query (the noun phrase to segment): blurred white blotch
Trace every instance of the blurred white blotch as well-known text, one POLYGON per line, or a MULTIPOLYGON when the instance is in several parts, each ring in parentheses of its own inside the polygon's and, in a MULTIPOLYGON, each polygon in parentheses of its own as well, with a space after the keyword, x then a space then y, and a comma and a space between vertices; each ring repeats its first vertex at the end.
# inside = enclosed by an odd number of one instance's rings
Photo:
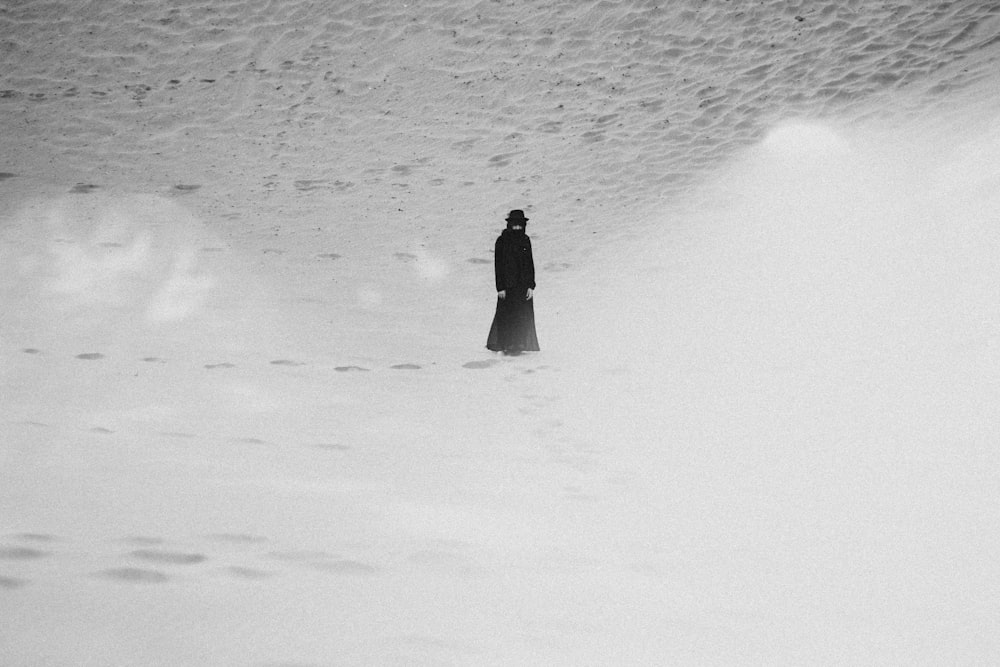
POLYGON ((80 319, 96 324, 124 318, 133 323, 152 325, 185 319, 198 313, 216 282, 207 272, 199 268, 196 247, 207 242, 205 231, 193 215, 175 203, 153 195, 118 195, 94 193, 32 203, 11 219, 23 238, 14 251, 16 274, 10 278, 20 285, 19 298, 24 300, 23 315, 36 310, 49 317, 80 319))
POLYGON ((450 273, 450 268, 445 261, 432 255, 422 248, 418 248, 415 252, 416 259, 415 266, 418 273, 422 278, 435 282, 443 280, 450 273))
POLYGON ((84 304, 91 305, 101 303, 121 305, 126 301, 128 288, 134 280, 140 279, 151 263, 151 244, 146 233, 139 233, 125 244, 118 242, 97 242, 94 238, 86 239, 81 243, 60 238, 50 245, 54 274, 46 286, 53 292, 70 296, 84 304))
POLYGON ((194 252, 189 249, 179 253, 175 258, 165 282, 151 300, 146 311, 147 320, 154 322, 181 320, 193 315, 203 303, 215 282, 210 276, 199 274, 196 270, 196 258, 194 252))

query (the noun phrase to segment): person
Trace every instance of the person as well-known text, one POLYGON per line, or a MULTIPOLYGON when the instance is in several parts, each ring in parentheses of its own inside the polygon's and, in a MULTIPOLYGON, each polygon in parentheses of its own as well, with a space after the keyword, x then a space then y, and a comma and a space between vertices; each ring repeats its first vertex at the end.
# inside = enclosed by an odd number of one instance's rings
POLYGON ((487 341, 487 349, 509 355, 517 355, 526 351, 540 351, 535 327, 533 303, 534 291, 536 287, 531 242, 525 231, 527 220, 522 209, 511 210, 506 220, 508 226, 495 241, 495 273, 497 296, 496 311, 487 341))

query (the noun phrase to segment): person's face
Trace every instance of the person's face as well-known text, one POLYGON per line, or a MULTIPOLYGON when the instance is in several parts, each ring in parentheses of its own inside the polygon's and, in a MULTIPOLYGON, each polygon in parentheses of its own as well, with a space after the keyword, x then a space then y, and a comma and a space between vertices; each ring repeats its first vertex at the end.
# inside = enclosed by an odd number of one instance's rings
POLYGON ((515 224, 510 227, 514 230, 519 231, 523 231, 525 228, 523 224, 515 224))

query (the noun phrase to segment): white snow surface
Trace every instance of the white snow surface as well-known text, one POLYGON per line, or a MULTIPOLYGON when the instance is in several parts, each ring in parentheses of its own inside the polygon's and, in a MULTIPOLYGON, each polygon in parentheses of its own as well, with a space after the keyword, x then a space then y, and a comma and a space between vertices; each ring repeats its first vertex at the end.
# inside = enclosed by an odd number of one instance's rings
POLYGON ((659 2, 430 0, 426 2, 102 2, 0 2, 0 531, 0 662, 4 665, 341 665, 1000 664, 1000 144, 1000 10, 994 2, 659 2), (494 303, 491 246, 509 208, 526 209, 539 272, 535 307, 542 352, 511 359, 484 350, 494 303))

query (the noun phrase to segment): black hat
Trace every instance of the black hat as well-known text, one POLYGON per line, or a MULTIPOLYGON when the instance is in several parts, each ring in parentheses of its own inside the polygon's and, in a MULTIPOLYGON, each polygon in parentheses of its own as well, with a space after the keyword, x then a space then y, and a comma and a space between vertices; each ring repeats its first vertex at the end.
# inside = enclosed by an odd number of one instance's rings
POLYGON ((526 223, 529 219, 524 216, 524 211, 519 209, 515 209, 510 211, 506 220, 509 223, 515 224, 518 223, 522 224, 526 223))

